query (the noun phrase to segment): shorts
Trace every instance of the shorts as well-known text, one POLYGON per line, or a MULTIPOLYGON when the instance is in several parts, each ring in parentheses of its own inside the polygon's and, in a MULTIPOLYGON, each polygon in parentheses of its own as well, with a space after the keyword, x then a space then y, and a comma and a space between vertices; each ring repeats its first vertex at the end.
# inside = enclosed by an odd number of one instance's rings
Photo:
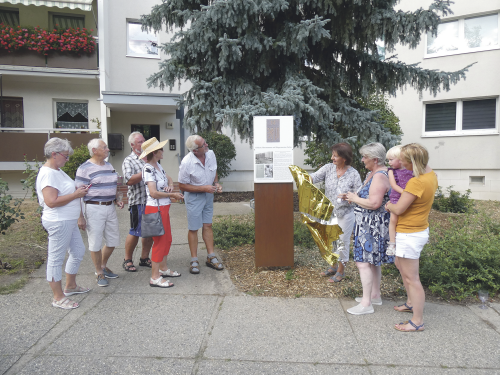
POLYGON ((85 217, 87 226, 86 230, 89 244, 89 251, 96 252, 101 250, 103 240, 105 241, 105 245, 109 247, 116 247, 120 245, 119 228, 118 220, 114 204, 106 206, 104 205, 97 205, 85 204, 85 217))
POLYGON ((396 257, 404 258, 409 259, 420 259, 420 254, 423 248, 428 241, 429 237, 429 227, 423 231, 411 233, 396 233, 396 257))
POLYGON ((145 204, 141 204, 137 205, 133 205, 129 207, 130 217, 130 227, 129 234, 137 237, 141 237, 141 229, 142 215, 145 208, 145 204))
POLYGON ((197 230, 201 228, 205 224, 211 224, 213 216, 213 206, 214 194, 206 193, 195 193, 185 192, 185 202, 187 211, 188 227, 189 230, 197 230))

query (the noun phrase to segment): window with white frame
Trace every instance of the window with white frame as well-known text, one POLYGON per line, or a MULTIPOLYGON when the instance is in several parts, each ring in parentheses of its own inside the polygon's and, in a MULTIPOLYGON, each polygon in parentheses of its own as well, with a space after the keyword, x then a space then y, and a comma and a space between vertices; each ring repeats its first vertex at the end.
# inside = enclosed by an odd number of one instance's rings
POLYGON ((157 34, 144 31, 143 32, 141 23, 137 22, 127 21, 127 56, 150 58, 159 58, 158 43, 158 38, 157 34))
POLYGON ((77 129, 88 129, 89 125, 88 114, 88 102, 79 102, 55 101, 56 121, 56 128, 77 129))
POLYGON ((487 98, 489 99, 471 100, 462 100, 451 102, 431 103, 425 104, 424 129, 424 135, 430 136, 435 135, 439 136, 454 135, 468 135, 491 134, 498 133, 497 126, 497 118, 498 98, 487 98))
POLYGON ((430 57, 481 51, 499 48, 499 13, 493 14, 459 19, 451 21, 447 21, 439 24, 436 37, 429 32, 427 34, 426 56, 430 57))

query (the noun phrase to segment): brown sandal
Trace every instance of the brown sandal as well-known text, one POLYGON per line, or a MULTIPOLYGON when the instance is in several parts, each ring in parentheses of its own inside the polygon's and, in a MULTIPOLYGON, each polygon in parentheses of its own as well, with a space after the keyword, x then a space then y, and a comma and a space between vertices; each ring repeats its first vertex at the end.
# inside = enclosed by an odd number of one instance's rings
POLYGON ((217 257, 217 256, 212 254, 212 255, 207 256, 207 258, 206 265, 217 270, 223 270, 224 268, 224 267, 221 262, 220 263, 217 257), (216 262, 213 261, 216 260, 216 262))
POLYGON ((198 274, 200 273, 199 266, 199 262, 196 260, 190 262, 190 271, 188 271, 192 274, 198 274), (195 264, 197 265, 192 265, 195 264))

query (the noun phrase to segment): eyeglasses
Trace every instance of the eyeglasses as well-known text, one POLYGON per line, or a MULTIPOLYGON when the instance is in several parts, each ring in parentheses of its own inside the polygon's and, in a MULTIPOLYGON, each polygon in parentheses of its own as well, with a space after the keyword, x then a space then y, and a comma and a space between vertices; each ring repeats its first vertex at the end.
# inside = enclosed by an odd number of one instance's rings
POLYGON ((197 148, 198 149, 205 148, 203 147, 207 146, 209 145, 205 142, 203 145, 197 148))
POLYGON ((58 154, 62 156, 68 161, 70 157, 68 156, 70 155, 65 155, 59 152, 55 152, 58 154))

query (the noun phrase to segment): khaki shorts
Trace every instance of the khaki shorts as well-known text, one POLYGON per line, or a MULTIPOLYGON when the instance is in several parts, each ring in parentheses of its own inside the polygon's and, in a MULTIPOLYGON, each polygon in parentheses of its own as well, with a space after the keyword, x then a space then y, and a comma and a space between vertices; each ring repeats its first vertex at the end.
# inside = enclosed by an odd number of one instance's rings
POLYGON ((120 243, 118 218, 117 217, 115 205, 113 204, 107 206, 103 205, 99 205, 85 204, 85 217, 87 226, 86 229, 89 245, 89 251, 96 252, 101 250, 103 241, 104 240, 105 245, 109 247, 117 247, 120 243))

